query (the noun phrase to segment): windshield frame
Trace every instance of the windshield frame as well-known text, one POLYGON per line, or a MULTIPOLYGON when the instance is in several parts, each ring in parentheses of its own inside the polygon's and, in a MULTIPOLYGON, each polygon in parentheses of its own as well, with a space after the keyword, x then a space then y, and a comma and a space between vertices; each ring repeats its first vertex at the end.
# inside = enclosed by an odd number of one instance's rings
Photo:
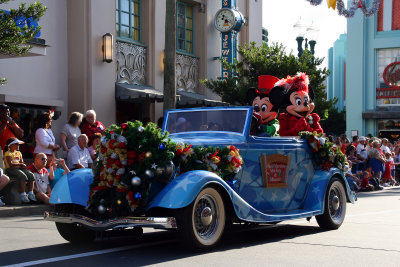
POLYGON ((163 123, 162 132, 165 132, 169 116, 172 114, 181 113, 194 112, 205 111, 209 110, 214 112, 219 111, 221 112, 233 110, 236 111, 246 111, 246 116, 245 123, 243 129, 241 133, 237 132, 227 131, 209 131, 211 130, 203 131, 192 131, 186 132, 170 133, 170 135, 187 134, 210 133, 219 133, 232 134, 241 136, 245 136, 249 134, 249 124, 251 121, 252 107, 242 106, 236 107, 210 107, 192 108, 172 109, 166 111, 163 123))

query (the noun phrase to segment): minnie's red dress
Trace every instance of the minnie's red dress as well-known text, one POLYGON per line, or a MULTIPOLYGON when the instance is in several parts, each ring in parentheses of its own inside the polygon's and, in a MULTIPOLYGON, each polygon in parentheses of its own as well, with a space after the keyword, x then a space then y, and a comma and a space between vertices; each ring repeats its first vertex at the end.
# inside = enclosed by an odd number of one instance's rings
POLYGON ((318 133, 323 133, 323 129, 321 127, 319 123, 320 119, 319 115, 315 113, 310 114, 307 118, 302 117, 300 118, 287 113, 281 113, 278 118, 280 125, 279 136, 297 136, 299 132, 304 131, 314 132, 315 131, 318 133))

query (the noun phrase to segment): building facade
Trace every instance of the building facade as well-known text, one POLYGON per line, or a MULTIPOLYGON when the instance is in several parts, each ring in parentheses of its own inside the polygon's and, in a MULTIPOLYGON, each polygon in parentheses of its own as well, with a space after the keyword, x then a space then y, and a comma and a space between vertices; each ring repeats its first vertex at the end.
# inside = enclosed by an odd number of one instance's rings
MULTIPOLYGON (((163 114, 164 57, 166 1, 145 0, 40 0, 48 9, 39 22, 41 29, 40 39, 45 41, 46 45, 41 47, 41 53, 32 53, 25 57, 0 59, 0 76, 8 78, 8 83, 0 87, 0 101, 7 103, 13 108, 15 118, 24 120, 28 113, 30 117, 27 127, 31 127, 37 114, 48 109, 58 110, 59 118, 53 122, 53 130, 58 140, 60 129, 67 120, 70 113, 74 111, 84 112, 89 109, 96 110, 98 119, 106 125, 127 120, 157 121, 163 114), (114 40, 113 45, 114 57, 111 63, 103 62, 103 35, 107 33, 112 33, 114 40)), ((178 99, 178 107, 212 105, 221 105, 220 98, 202 85, 198 80, 207 78, 215 79, 221 75, 220 63, 215 59, 221 56, 221 42, 220 33, 214 28, 214 16, 222 5, 222 0, 214 1, 202 0, 177 1, 176 11, 176 80, 178 99)), ((237 7, 247 20, 238 35, 238 45, 255 41, 259 46, 262 42, 262 1, 252 0, 237 0, 237 7)), ((0 9, 16 8, 21 2, 32 3, 36 0, 16 1, 0 5, 0 9)))
POLYGON ((382 0, 378 14, 366 19, 360 11, 352 18, 348 19, 347 26, 346 55, 345 65, 341 62, 335 62, 334 47, 332 57, 333 61, 331 68, 333 72, 330 78, 328 96, 344 96, 341 100, 345 100, 346 114, 346 127, 348 135, 366 135, 370 134, 397 139, 400 135, 400 8, 400 0, 382 0), (340 78, 335 78, 336 70, 339 70, 339 77, 343 72, 343 68, 345 68, 343 79, 346 87, 342 88, 340 78), (335 84, 336 80, 340 85, 335 84))

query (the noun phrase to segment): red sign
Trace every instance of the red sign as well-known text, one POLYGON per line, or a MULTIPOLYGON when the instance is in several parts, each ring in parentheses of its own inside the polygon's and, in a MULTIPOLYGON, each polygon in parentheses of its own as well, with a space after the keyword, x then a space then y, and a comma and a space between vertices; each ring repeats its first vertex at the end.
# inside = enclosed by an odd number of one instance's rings
POLYGON ((289 157, 284 155, 276 154, 266 156, 268 155, 262 155, 260 158, 263 177, 264 183, 264 187, 268 188, 271 187, 287 187, 287 177, 290 161, 289 157))
POLYGON ((386 67, 384 71, 383 76, 384 81, 389 87, 396 88, 400 87, 400 62, 393 62, 386 67))

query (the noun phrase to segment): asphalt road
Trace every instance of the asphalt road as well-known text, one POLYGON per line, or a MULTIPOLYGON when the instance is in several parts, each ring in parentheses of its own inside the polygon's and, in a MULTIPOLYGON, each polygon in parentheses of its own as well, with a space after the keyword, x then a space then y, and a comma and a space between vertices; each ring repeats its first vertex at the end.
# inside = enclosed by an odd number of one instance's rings
POLYGON ((236 227, 225 234, 219 246, 210 252, 197 253, 189 252, 179 246, 172 232, 147 230, 143 236, 137 237, 110 238, 84 245, 73 245, 66 242, 59 236, 54 223, 44 221, 39 216, 2 218, 0 225, 0 265, 30 266, 34 265, 47 266, 132 266, 158 265, 170 266, 319 266, 400 266, 400 187, 375 192, 361 193, 355 205, 349 204, 345 221, 340 230, 330 231, 321 231, 314 218, 309 223, 305 219, 281 223, 273 227, 262 227, 250 228, 236 227))

